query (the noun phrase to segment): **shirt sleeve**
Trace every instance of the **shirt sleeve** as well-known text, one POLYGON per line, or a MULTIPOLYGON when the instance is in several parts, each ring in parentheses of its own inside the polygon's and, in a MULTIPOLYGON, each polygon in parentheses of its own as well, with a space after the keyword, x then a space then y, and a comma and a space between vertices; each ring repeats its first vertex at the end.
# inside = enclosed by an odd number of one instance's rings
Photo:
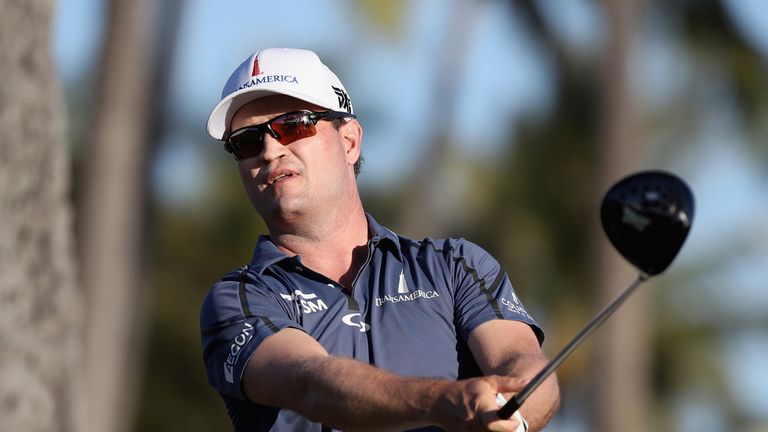
POLYGON ((241 380, 246 364, 255 350, 266 338, 284 328, 291 327, 303 330, 296 319, 295 309, 278 294, 261 284, 259 280, 246 276, 246 271, 242 270, 228 275, 213 286, 207 295, 201 308, 200 321, 203 355, 209 383, 224 396, 245 400, 241 385, 241 380))
POLYGON ((524 322, 532 328, 540 345, 544 339, 544 332, 528 312, 515 292, 507 275, 496 260, 486 251, 478 245, 463 239, 449 241, 453 243, 446 250, 452 251, 450 257, 455 294, 455 310, 458 330, 466 341, 470 332, 480 324, 493 319, 504 319, 524 322))

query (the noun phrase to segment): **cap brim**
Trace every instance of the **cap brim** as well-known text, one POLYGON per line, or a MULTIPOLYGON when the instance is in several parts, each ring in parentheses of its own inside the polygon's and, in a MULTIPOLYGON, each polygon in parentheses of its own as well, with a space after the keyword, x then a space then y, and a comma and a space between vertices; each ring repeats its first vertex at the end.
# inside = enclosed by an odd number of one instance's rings
POLYGON ((329 107, 323 102, 300 92, 275 86, 264 86, 257 88, 245 88, 230 94, 219 102, 213 109, 208 119, 207 126, 207 131, 209 135, 218 140, 222 140, 229 131, 230 123, 234 115, 241 107, 250 102, 266 96, 280 94, 289 96, 329 109, 334 109, 334 107, 329 107))

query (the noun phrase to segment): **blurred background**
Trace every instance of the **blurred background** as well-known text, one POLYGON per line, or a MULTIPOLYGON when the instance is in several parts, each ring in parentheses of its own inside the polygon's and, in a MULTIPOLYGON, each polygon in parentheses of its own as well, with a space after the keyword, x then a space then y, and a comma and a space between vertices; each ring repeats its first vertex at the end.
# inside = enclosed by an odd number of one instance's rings
POLYGON ((604 305, 637 274, 609 245, 597 222, 600 200, 612 183, 637 170, 663 168, 687 180, 697 199, 692 233, 670 270, 647 283, 559 369, 563 404, 547 431, 768 431, 768 273, 768 86, 768 11, 760 0, 349 0, 276 2, 191 0, 60 0, 56 2, 1 1, 0 49, 4 63, 0 118, 5 162, 1 162, 0 309, 2 328, 0 430, 123 431, 231 431, 224 405, 206 381, 198 329, 198 311, 204 295, 217 278, 248 261, 263 224, 245 199, 232 158, 205 131, 206 119, 231 71, 251 53, 266 46, 314 49, 345 84, 364 129, 364 166, 359 181, 364 204, 380 223, 411 237, 463 236, 483 246, 499 259, 526 305, 547 332, 544 351, 553 355, 604 305), (52 192, 40 201, 18 199, 18 189, 52 192), (16 335, 32 333, 49 342, 39 345, 16 335), (27 115, 6 115, 28 105, 27 115))

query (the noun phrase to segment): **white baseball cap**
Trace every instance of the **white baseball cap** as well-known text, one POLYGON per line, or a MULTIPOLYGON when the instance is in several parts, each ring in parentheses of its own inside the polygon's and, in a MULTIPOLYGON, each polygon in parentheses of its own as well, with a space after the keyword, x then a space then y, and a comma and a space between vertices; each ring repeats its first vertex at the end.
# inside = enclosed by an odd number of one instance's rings
POLYGON ((281 94, 300 99, 330 110, 353 113, 351 101, 344 87, 336 75, 324 64, 314 52, 301 49, 269 48, 258 51, 247 58, 231 75, 224 87, 221 100, 213 109, 207 122, 207 131, 213 138, 222 140, 230 130, 230 123, 237 110, 247 103, 268 95, 281 94))

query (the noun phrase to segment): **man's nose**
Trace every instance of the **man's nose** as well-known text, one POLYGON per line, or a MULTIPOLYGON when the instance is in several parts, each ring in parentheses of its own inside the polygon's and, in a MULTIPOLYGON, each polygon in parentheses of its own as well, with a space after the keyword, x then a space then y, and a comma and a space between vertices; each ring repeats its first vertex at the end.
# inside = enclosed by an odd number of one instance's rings
POLYGON ((263 136, 263 148, 262 157, 264 161, 271 161, 283 156, 287 152, 286 147, 282 144, 267 131, 263 136))

